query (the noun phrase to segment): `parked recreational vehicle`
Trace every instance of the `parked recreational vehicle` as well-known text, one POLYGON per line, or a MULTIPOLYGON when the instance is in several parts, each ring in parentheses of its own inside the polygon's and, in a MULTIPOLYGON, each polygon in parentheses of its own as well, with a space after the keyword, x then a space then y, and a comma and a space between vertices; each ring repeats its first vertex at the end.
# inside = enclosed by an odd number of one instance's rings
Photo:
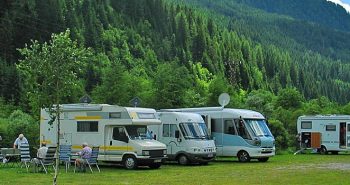
POLYGON ((316 116, 300 116, 297 121, 297 130, 301 138, 300 140, 302 148, 312 148, 317 149, 321 154, 325 154, 329 152, 335 154, 341 151, 346 151, 350 149, 350 115, 330 115, 326 116, 322 115, 318 115, 316 116))
POLYGON ((267 125, 263 115, 255 111, 239 109, 233 109, 218 107, 209 107, 205 108, 197 108, 175 109, 171 109, 167 111, 192 112, 201 114, 204 119, 212 138, 215 140, 215 144, 217 148, 217 156, 237 156, 240 162, 247 162, 251 159, 257 159, 262 162, 266 162, 271 157, 275 155, 275 140, 267 125))
MULTIPOLYGON (((114 105, 100 104, 67 104, 59 106, 62 112, 60 118, 61 122, 60 131, 60 144, 72 145, 72 153, 81 150, 81 143, 86 142, 91 146, 99 146, 101 149, 97 160, 105 162, 121 162, 127 169, 131 169, 135 168, 139 165, 147 165, 152 168, 160 168, 162 160, 166 158, 166 146, 163 144, 147 136, 147 126, 152 125, 159 125, 162 123, 156 117, 156 110, 147 108, 136 108, 122 107, 114 105)), ((47 123, 51 120, 47 109, 41 109, 40 140, 44 141, 50 145, 56 145, 57 127, 56 120, 52 126, 47 123)))
POLYGON ((163 125, 153 125, 148 128, 153 132, 155 138, 159 141, 167 145, 167 154, 168 160, 173 160, 178 161, 179 164, 184 165, 191 163, 195 163, 206 164, 210 161, 214 159, 216 152, 214 141, 209 139, 208 131, 203 119, 199 114, 191 113, 169 112, 158 112, 157 114, 163 125))

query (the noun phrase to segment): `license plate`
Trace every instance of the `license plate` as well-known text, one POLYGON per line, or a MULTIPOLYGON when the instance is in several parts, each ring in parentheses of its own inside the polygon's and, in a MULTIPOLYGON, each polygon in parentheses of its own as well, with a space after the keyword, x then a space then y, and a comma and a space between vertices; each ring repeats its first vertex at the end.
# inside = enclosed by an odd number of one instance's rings
POLYGON ((208 154, 208 157, 213 157, 213 154, 208 154))
POLYGON ((160 163, 161 161, 161 159, 157 159, 153 161, 156 163, 160 163))

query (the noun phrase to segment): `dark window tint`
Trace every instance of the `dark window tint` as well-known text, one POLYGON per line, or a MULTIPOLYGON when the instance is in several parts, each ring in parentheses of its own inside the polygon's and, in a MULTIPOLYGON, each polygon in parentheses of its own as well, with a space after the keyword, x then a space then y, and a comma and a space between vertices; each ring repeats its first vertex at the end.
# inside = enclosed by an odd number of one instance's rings
POLYGON ((113 130, 113 139, 116 140, 122 141, 127 137, 125 133, 125 131, 123 127, 114 127, 113 130))
POLYGON ((301 128, 304 129, 312 129, 312 122, 310 121, 303 121, 305 122, 301 122, 301 128))
POLYGON ((236 135, 236 132, 234 126, 233 120, 225 120, 224 123, 224 133, 227 134, 236 135))
POLYGON ((96 121, 78 121, 77 124, 77 132, 98 132, 98 122, 96 121))
POLYGON ((109 118, 112 119, 116 119, 121 118, 121 113, 119 112, 110 112, 109 114, 109 118))
POLYGON ((326 131, 336 131, 336 125, 326 125, 326 131))

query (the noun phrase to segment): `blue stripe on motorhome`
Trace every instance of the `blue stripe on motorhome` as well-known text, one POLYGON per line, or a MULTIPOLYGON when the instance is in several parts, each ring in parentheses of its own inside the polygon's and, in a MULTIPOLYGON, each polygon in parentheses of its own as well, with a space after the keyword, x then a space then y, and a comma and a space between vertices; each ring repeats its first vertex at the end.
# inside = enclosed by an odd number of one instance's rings
MULTIPOLYGON (((241 137, 236 135, 225 134, 214 132, 212 132, 213 136, 214 137, 215 137, 216 142, 214 143, 218 146, 238 146, 253 147, 257 147, 257 146, 252 145, 250 144, 241 137), (222 139, 220 138, 223 137, 222 139)), ((273 147, 273 140, 275 140, 271 137, 260 137, 261 142, 261 146, 258 147, 262 147, 269 147, 267 148, 273 147)))
POLYGON ((216 141, 215 143, 216 145, 221 146, 239 146, 254 147, 246 142, 242 137, 235 135, 226 134, 214 132, 212 132, 213 138, 214 136, 216 141), (223 137, 223 140, 220 138, 223 137))

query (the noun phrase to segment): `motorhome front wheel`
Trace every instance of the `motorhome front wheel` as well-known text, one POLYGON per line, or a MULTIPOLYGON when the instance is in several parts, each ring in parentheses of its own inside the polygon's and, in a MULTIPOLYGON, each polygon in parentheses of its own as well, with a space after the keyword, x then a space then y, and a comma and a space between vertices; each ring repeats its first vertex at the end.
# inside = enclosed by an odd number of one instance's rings
POLYGON ((137 162, 135 158, 136 157, 130 156, 126 156, 128 157, 125 157, 124 161, 124 165, 126 169, 135 169, 137 166, 137 162))

